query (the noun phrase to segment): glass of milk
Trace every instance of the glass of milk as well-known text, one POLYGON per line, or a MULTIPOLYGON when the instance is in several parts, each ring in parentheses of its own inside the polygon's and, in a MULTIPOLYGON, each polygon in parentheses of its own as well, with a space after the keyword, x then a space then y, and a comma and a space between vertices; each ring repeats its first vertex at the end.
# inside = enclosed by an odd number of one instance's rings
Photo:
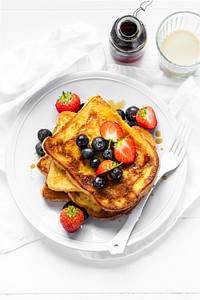
POLYGON ((193 12, 187 11, 180 11, 182 12, 177 12, 169 16, 162 22, 157 31, 156 38, 156 42, 158 50, 159 56, 159 61, 160 67, 168 76, 179 77, 185 78, 192 74, 197 70, 200 65, 200 15, 193 12))

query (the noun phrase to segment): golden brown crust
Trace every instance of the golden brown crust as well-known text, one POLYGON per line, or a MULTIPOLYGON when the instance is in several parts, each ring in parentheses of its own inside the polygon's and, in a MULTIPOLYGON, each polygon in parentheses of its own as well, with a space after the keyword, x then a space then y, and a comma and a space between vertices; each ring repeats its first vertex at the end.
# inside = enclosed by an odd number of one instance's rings
POLYGON ((52 158, 50 156, 46 155, 45 155, 39 159, 37 163, 37 167, 44 176, 47 176, 48 172, 49 174, 50 167, 52 160, 52 158))
POLYGON ((137 128, 130 128, 113 109, 108 103, 101 98, 102 97, 98 95, 89 99, 82 109, 56 134, 52 137, 48 137, 44 143, 44 148, 47 154, 53 158, 61 168, 65 169, 70 180, 79 190, 89 195, 98 203, 101 208, 108 211, 124 211, 136 205, 139 200, 152 185, 156 176, 159 164, 159 159, 156 150, 155 144, 153 143, 149 133, 145 130, 141 130, 137 128), (125 136, 130 135, 134 140, 136 145, 137 153, 135 162, 123 168, 123 176, 120 182, 116 183, 112 181, 108 181, 107 187, 100 190, 94 188, 92 183, 95 176, 94 169, 89 166, 89 161, 82 158, 80 149, 76 146, 76 137, 81 133, 85 133, 91 142, 95 136, 100 136, 100 125, 107 120, 114 120, 118 122, 122 128, 125 136))
POLYGON ((104 209, 89 195, 82 192, 71 192, 68 194, 74 203, 75 203, 80 206, 85 208, 88 213, 92 218, 100 220, 113 220, 119 217, 125 213, 128 213, 129 210, 125 211, 119 211, 121 212, 113 211, 108 211, 104 209))
POLYGON ((76 186, 70 181, 68 176, 65 170, 60 168, 54 161, 52 161, 46 181, 47 184, 50 189, 56 191, 64 191, 66 192, 79 191, 78 187, 76 186))
POLYGON ((50 189, 49 188, 47 184, 45 183, 41 191, 41 193, 44 199, 55 202, 60 202, 65 201, 67 202, 71 200, 68 195, 64 192, 57 192, 50 189))

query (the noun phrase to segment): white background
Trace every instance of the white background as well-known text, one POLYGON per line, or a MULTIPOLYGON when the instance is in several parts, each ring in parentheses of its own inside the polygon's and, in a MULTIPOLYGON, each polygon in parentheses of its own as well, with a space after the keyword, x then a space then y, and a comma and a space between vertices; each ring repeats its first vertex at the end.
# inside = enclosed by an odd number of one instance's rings
MULTIPOLYGON (((84 299, 149 299, 160 300, 200 299, 200 203, 196 202, 178 221, 171 231, 152 247, 136 256, 110 262, 86 260, 78 253, 60 246, 45 238, 8 254, 0 256, 0 299, 84 299)), ((5 52, 17 44, 26 41, 40 39, 56 28, 62 28, 72 22, 83 21, 93 25, 100 37, 104 45, 108 61, 112 61, 108 49, 108 32, 115 19, 136 9, 141 1, 105 0, 75 1, 59 0, 1 0, 1 52, 5 52)), ((145 13, 141 12, 141 17, 148 29, 150 38, 143 60, 137 66, 153 67, 157 63, 155 50, 155 33, 158 26, 165 16, 176 10, 187 10, 200 11, 200 1, 160 1, 153 2, 145 13)))

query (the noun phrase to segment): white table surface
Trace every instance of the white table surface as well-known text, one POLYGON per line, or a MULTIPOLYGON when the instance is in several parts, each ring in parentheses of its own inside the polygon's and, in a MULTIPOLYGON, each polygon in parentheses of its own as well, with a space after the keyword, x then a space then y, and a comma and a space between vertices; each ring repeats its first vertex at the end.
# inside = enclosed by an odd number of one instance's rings
MULTIPOLYGON (((156 300, 181 299, 200 299, 200 204, 198 200, 178 221, 174 227, 164 237, 151 247, 135 256, 113 261, 97 261, 84 259, 79 253, 55 243, 46 238, 30 244, 8 254, 0 256, 0 299, 96 299, 152 299, 156 300)), ((140 1, 106 0, 71 1, 63 0, 1 0, 1 52, 7 51, 15 44, 29 40, 41 38, 55 28, 63 27, 71 22, 82 21, 92 24, 98 33, 104 45, 108 62, 112 62, 108 49, 108 32, 115 19, 122 15, 130 13, 139 6, 140 1)), ((200 1, 159 1, 155 1, 145 13, 141 12, 140 16, 148 28, 150 38, 143 58, 136 65, 140 67, 153 67, 158 62, 155 50, 155 32, 163 18, 174 11, 186 9, 200 12, 200 1)))

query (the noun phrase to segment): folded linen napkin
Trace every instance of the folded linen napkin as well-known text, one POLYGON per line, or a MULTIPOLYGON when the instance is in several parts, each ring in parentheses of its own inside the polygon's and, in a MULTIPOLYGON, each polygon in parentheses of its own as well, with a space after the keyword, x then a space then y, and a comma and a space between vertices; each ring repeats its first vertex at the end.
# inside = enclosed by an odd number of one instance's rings
POLYGON ((108 71, 116 72, 141 81, 152 88, 159 97, 159 99, 167 104, 170 111, 174 114, 178 121, 183 122, 191 126, 193 130, 187 156, 188 165, 186 179, 187 184, 185 184, 179 203, 170 215, 160 227, 145 239, 145 244, 143 240, 135 243, 126 248, 123 254, 118 254, 114 256, 108 251, 96 252, 86 252, 80 251, 80 253, 84 258, 96 260, 110 260, 135 254, 139 252, 143 249, 157 241, 172 228, 176 222, 194 202, 200 200, 200 188, 199 184, 200 168, 200 160, 197 160, 200 149, 200 141, 198 138, 200 127, 200 120, 197 112, 200 110, 200 77, 191 77, 186 80, 182 80, 169 78, 164 75, 159 69, 149 70, 130 66, 114 65, 113 64, 108 66, 108 71))
POLYGON ((191 126, 193 130, 188 152, 188 161, 187 184, 184 189, 182 203, 179 211, 177 211, 176 218, 180 217, 196 199, 200 199, 200 187, 199 183, 200 169, 200 160, 196 159, 200 150, 200 140, 197 138, 200 130, 200 119, 197 112, 200 110, 200 76, 192 76, 185 80, 166 77, 163 72, 159 70, 145 70, 131 66, 127 67, 119 65, 112 65, 114 64, 108 66, 107 70, 125 75, 141 81, 150 87, 161 100, 167 104, 168 108, 171 112, 179 121, 191 126))
POLYGON ((7 184, 5 172, 5 157, 6 141, 12 124, 21 108, 28 99, 36 92, 52 80, 63 75, 80 71, 96 70, 104 68, 105 62, 105 57, 102 45, 95 31, 87 24, 80 23, 52 33, 44 40, 34 41, 19 45, 10 51, 0 57, 1 72, 0 75, 0 168, 0 201, 1 205, 0 216, 0 254, 6 253, 44 236, 32 227, 19 210, 13 200, 7 184))

